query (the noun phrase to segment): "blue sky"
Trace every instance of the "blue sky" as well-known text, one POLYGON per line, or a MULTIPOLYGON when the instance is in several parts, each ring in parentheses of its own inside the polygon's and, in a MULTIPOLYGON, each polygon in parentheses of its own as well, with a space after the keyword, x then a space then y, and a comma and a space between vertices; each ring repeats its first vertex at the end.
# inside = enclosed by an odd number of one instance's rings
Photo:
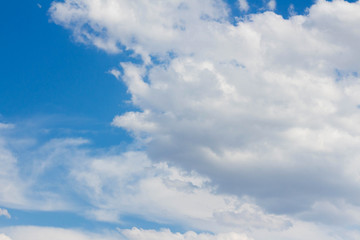
POLYGON ((0 240, 43 239, 55 235, 61 239, 200 239, 204 240, 237 239, 243 240, 282 239, 357 239, 360 235, 359 169, 360 113, 359 46, 360 2, 356 1, 206 0, 202 1, 178 0, 166 2, 115 0, 69 0, 63 1, 32 0, 19 2, 7 1, 1 4, 0 25, 3 33, 0 39, 0 77, 0 240))

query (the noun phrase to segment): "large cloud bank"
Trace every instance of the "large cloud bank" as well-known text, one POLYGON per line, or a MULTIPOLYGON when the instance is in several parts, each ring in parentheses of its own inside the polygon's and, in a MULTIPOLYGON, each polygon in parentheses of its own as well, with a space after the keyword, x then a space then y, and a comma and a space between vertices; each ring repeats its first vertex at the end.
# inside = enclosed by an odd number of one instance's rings
MULTIPOLYGON (((328 1, 320 0, 309 9, 306 15, 294 15, 287 20, 271 11, 243 16, 234 25, 229 19, 229 8, 224 2, 215 0, 194 1, 190 0, 159 1, 141 0, 137 1, 115 0, 68 0, 53 3, 50 12, 53 21, 71 30, 75 39, 112 53, 131 52, 138 63, 124 62, 110 71, 127 85, 132 103, 141 111, 125 113, 114 118, 112 125, 127 129, 143 147, 143 151, 129 152, 114 156, 108 154, 94 157, 77 150, 77 155, 84 164, 68 163, 69 178, 83 194, 87 194, 92 207, 87 214, 100 220, 117 221, 122 214, 136 214, 155 222, 167 222, 214 232, 245 232, 254 239, 358 239, 359 233, 348 226, 359 226, 360 195, 359 180, 360 111, 359 107, 360 81, 360 46, 360 2, 350 3, 342 0, 328 1)), ((162 239, 159 234, 165 239, 248 239, 243 235, 179 235, 166 231, 151 231, 132 229, 121 233, 132 239, 162 239)), ((8 169, 14 168, 16 161, 5 148, 1 148, 1 155, 6 156, 8 169)), ((242 8, 246 11, 246 1, 240 1, 242 8)), ((51 143, 58 147, 59 141, 51 143)))
POLYGON ((134 105, 140 108, 141 112, 129 112, 114 118, 113 125, 125 128, 146 144, 148 155, 155 161, 168 161, 207 175, 225 192, 253 197, 270 211, 285 213, 299 213, 311 218, 323 209, 318 209, 321 201, 336 208, 346 205, 357 206, 360 192, 358 186, 359 126, 360 114, 358 97, 360 89, 358 73, 360 65, 358 60, 360 35, 358 28, 360 21, 360 2, 350 3, 339 0, 331 2, 319 1, 310 8, 307 15, 297 15, 287 19, 270 12, 248 15, 233 25, 229 24, 226 5, 220 1, 175 1, 167 2, 111 0, 107 1, 85 0, 68 0, 63 3, 54 3, 50 10, 52 18, 55 22, 73 30, 75 38, 95 45, 107 51, 114 52, 127 48, 142 57, 144 64, 121 63, 122 79, 127 85, 134 105), (311 209, 311 213, 304 213, 311 209))

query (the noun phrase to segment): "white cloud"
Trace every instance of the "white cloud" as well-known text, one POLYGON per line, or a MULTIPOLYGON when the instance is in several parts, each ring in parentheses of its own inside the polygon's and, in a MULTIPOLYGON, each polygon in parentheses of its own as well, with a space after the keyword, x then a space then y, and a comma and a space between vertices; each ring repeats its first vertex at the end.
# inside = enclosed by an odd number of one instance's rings
MULTIPOLYGON (((127 152, 119 154, 110 150, 103 151, 91 150, 84 145, 89 142, 84 139, 53 139, 37 147, 32 146, 31 151, 21 153, 28 158, 19 160, 22 164, 18 165, 18 159, 14 158, 10 150, 6 148, 6 152, 10 157, 5 159, 13 161, 3 165, 0 183, 4 184, 1 205, 8 206, 19 209, 48 210, 46 211, 66 210, 85 215, 90 218, 100 221, 115 222, 120 222, 123 216, 135 215, 147 220, 159 223, 175 224, 208 231, 226 231, 233 230, 242 231, 261 228, 272 229, 287 229, 291 224, 291 220, 283 216, 279 216, 266 213, 251 200, 246 198, 240 199, 235 196, 224 194, 218 194, 208 178, 202 176, 193 171, 184 171, 179 168, 170 166, 165 162, 153 163, 144 152, 127 152), (74 199, 82 197, 81 207, 74 199), (247 220, 240 220, 246 216, 247 220)), ((6 209, 0 209, 0 215, 10 216, 6 209)))
POLYGON ((248 0, 238 0, 240 10, 243 11, 247 12, 249 9, 249 5, 247 1, 248 0))
POLYGON ((175 43, 180 43, 179 35, 188 31, 186 29, 189 24, 197 23, 201 23, 203 19, 222 19, 226 16, 225 4, 220 0, 188 1, 175 0, 170 2, 154 2, 146 0, 131 2, 125 0, 97 1, 78 1, 68 0, 64 3, 58 2, 53 2, 50 12, 53 20, 57 23, 74 30, 74 36, 78 41, 90 43, 109 52, 120 52, 118 45, 119 39, 122 44, 135 50, 136 53, 144 56, 144 60, 149 61, 147 45, 156 48, 165 54, 171 47, 175 43), (98 33, 90 32, 84 28, 84 24, 87 24, 98 33), (97 34, 104 29, 102 34, 97 34), (106 29, 101 27, 106 25, 106 29))
POLYGON ((6 234, 0 234, 0 240, 21 240, 25 239, 32 240, 49 240, 47 239, 61 240, 65 239, 70 240, 138 240, 264 240, 271 239, 286 240, 290 239, 295 240, 311 239, 324 240, 340 240, 338 239, 354 240, 358 239, 359 234, 353 231, 349 231, 346 235, 340 236, 331 232, 327 233, 323 233, 321 227, 319 227, 305 223, 300 223, 287 231, 283 231, 279 232, 275 231, 260 231, 253 233, 256 237, 251 237, 245 234, 233 232, 213 234, 207 233, 197 233, 190 231, 182 233, 176 232, 172 232, 168 229, 154 230, 152 229, 146 230, 138 228, 126 229, 117 228, 117 231, 108 230, 95 233, 78 229, 70 229, 46 227, 26 226, 18 226, 14 227, 0 228, 0 232, 4 232, 6 234))
POLYGON ((0 240, 13 240, 7 236, 3 234, 0 234, 0 240))
POLYGON ((120 75, 121 77, 121 72, 119 70, 115 69, 112 69, 108 72, 111 74, 117 79, 119 79, 120 75))
POLYGON ((134 214, 150 221, 179 224, 193 228, 211 231, 221 231, 234 229, 239 230, 263 228, 272 229, 285 229, 291 226, 290 220, 284 217, 266 214, 257 206, 246 199, 241 200, 229 195, 216 194, 215 188, 210 185, 208 179, 202 177, 195 173, 186 172, 174 167, 169 167, 166 163, 152 164, 142 152, 129 152, 120 156, 111 156, 93 159, 82 160, 83 164, 72 170, 71 174, 76 179, 75 183, 79 184, 78 190, 80 194, 84 192, 88 194, 88 198, 94 207, 88 214, 101 221, 118 221, 125 214, 134 214))
POLYGON ((204 233, 198 234, 194 232, 187 232, 183 234, 177 233, 172 233, 169 229, 164 229, 159 231, 151 230, 144 230, 136 228, 132 228, 134 229, 122 230, 122 234, 129 240, 167 240, 252 240, 245 235, 236 233, 216 234, 218 235, 208 234, 204 233))
POLYGON ((268 9, 272 11, 276 9, 276 1, 274 0, 269 0, 269 2, 267 4, 268 9))
POLYGON ((78 230, 46 227, 24 226, 17 226, 19 227, 0 228, 0 231, 6 232, 10 237, 0 233, 0 240, 21 240, 25 239, 30 240, 49 240, 47 239, 61 240, 65 239, 70 240, 98 240, 102 239, 107 240, 176 240, 253 240, 244 234, 232 233, 211 234, 203 233, 198 234, 194 232, 174 233, 167 229, 157 230, 145 230, 137 228, 127 229, 118 229, 118 231, 106 231, 99 233, 94 233, 78 230))
MULTIPOLYGON (((65 159, 76 159, 77 155, 72 155, 71 158, 67 155, 75 146, 77 147, 86 141, 82 139, 54 139, 43 146, 36 149, 33 145, 34 152, 30 151, 25 145, 21 148, 23 158, 14 157, 19 154, 11 148, 11 143, 14 143, 14 136, 4 136, 0 135, 0 205, 6 207, 18 209, 47 210, 68 210, 73 208, 72 203, 64 200, 60 190, 63 183, 59 183, 51 170, 60 165, 67 165, 65 159)), ((0 209, 0 215, 10 216, 6 209, 0 209)), ((15 139, 22 145, 24 145, 22 139, 15 139)), ((79 148, 78 151, 72 153, 82 154, 79 148)))
MULTIPOLYGON (((259 206, 274 214, 277 220, 283 216, 278 213, 328 224, 329 213, 318 205, 326 200, 325 209, 357 209, 360 195, 358 165, 360 133, 359 123, 360 65, 360 33, 358 29, 360 22, 360 2, 351 3, 341 0, 329 2, 324 0, 319 1, 310 8, 307 15, 295 15, 287 19, 270 12, 249 15, 247 20, 243 20, 234 25, 227 22, 227 8, 221 1, 174 1, 168 2, 111 0, 107 1, 68 0, 64 2, 53 3, 50 13, 56 23, 72 30, 75 38, 79 41, 94 45, 109 52, 120 52, 122 48, 132 50, 144 59, 144 64, 121 63, 124 72, 122 79, 126 83, 134 105, 142 111, 126 113, 114 118, 113 124, 131 131, 137 139, 146 143, 146 157, 133 156, 139 163, 152 169, 147 176, 137 178, 133 204, 128 206, 126 200, 120 201, 125 205, 120 207, 113 202, 121 196, 112 188, 102 195, 104 187, 114 180, 120 187, 126 181, 110 170, 123 167, 115 159, 93 159, 87 167, 82 166, 73 171, 75 178, 89 191, 99 198, 93 200, 94 207, 105 201, 107 208, 98 210, 97 215, 116 219, 117 215, 107 214, 114 209, 121 210, 137 206, 149 211, 148 206, 154 206, 155 213, 148 214, 156 220, 175 219, 181 223, 191 217, 199 228, 211 224, 201 224, 199 218, 215 221, 218 226, 222 224, 214 211, 223 207, 224 196, 251 196, 259 206), (159 175, 154 174, 157 168, 151 161, 166 162, 207 175, 223 194, 209 195, 213 192, 206 188, 197 189, 195 195, 166 184, 166 169, 159 175), (179 207, 162 199, 180 199, 179 195, 189 200, 179 207), (205 196, 212 199, 210 206, 195 207, 205 196), (154 186, 163 190, 161 194, 146 198, 154 186), (159 59, 162 64, 153 64, 151 57, 159 59), (178 207, 179 211, 163 211, 178 207), (345 203, 337 204, 342 199, 345 203)), ((282 239, 301 237, 294 229, 311 229, 317 226, 300 223, 295 227, 281 233, 288 234, 282 239)), ((234 208, 220 218, 235 222, 232 217, 243 212, 234 208)), ((359 220, 351 215, 349 211, 343 211, 349 225, 360 225, 359 220)), ((268 8, 274 10, 276 6, 276 1, 268 1, 268 8)), ((324 239, 329 236, 319 229, 318 234, 324 239)), ((261 214, 266 224, 268 215, 261 210, 261 214)), ((126 154, 120 157, 122 162, 128 162, 126 154)), ((181 180, 181 184, 191 184, 189 180, 181 180)), ((143 169, 134 167, 135 175, 143 169)), ((340 211, 329 211, 337 216, 340 211)))
POLYGON ((10 219, 11 217, 11 216, 8 211, 9 210, 5 209, 0 208, 0 216, 4 216, 10 219))
POLYGON ((6 145, 6 141, 0 137, 0 160, 1 164, 0 171, 0 205, 14 207, 25 204, 26 200, 25 199, 24 192, 26 188, 26 184, 23 182, 19 176, 17 165, 17 161, 11 152, 7 149, 6 145))

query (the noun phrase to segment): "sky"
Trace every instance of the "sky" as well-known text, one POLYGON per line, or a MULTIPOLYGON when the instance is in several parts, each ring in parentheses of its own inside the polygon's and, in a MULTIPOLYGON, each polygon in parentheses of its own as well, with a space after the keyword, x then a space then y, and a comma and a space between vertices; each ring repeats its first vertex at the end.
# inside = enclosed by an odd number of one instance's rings
POLYGON ((0 11, 0 26, 3 33, 0 40, 0 240, 46 239, 93 240, 280 240, 356 240, 360 238, 360 74, 360 1, 331 0, 305 1, 265 0, 183 0, 161 1, 139 0, 23 0, 3 2, 0 11))

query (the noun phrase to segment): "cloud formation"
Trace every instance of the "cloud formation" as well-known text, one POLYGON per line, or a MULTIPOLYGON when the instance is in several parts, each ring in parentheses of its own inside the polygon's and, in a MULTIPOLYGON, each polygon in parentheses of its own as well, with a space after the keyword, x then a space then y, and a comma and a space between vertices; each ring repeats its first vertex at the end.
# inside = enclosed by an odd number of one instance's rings
MULTIPOLYGON (((21 209, 56 211, 65 209, 93 220, 111 222, 121 224, 125 216, 137 216, 145 220, 161 224, 180 226, 185 229, 189 229, 215 233, 209 234, 188 232, 183 234, 173 233, 168 230, 143 230, 136 228, 119 231, 127 239, 142 239, 152 236, 156 239, 178 238, 183 239, 268 239, 269 234, 275 237, 282 236, 286 239, 299 233, 318 239, 330 239, 331 233, 326 229, 322 229, 315 225, 305 223, 283 215, 269 214, 260 207, 251 199, 218 193, 216 188, 209 179, 193 171, 189 172, 174 166, 169 166, 166 162, 154 163, 142 152, 131 151, 120 154, 113 150, 92 150, 86 146, 87 141, 83 139, 54 139, 37 147, 36 151, 31 152, 30 164, 37 167, 30 169, 32 178, 25 192, 25 204, 15 207, 21 209), (82 199, 80 205, 75 199, 82 199), (34 192, 37 198, 28 193, 34 192), (52 180, 61 178, 61 182, 52 180), (68 206, 62 209, 58 206, 68 206), (57 195, 58 199, 53 201, 57 195)), ((60 238, 66 236, 67 239, 121 239, 118 235, 109 234, 108 229, 103 232, 93 233, 68 229, 32 227, 6 227, 0 230, 12 239, 22 239, 27 236, 31 239, 43 239, 54 234, 60 238)), ((7 205, 12 203, 1 203, 7 205)))
MULTIPOLYGON (((0 137, 0 204, 6 207, 31 209, 41 205, 42 210, 66 209, 76 211, 76 203, 69 197, 74 193, 84 198, 88 205, 80 210, 96 220, 118 222, 125 214, 134 214, 151 221, 162 223, 166 222, 218 233, 214 235, 189 233, 177 234, 166 231, 132 229, 121 232, 131 239, 159 238, 176 239, 247 239, 246 235, 221 234, 221 232, 245 232, 255 239, 329 239, 358 239, 359 233, 348 228, 360 225, 358 214, 360 204, 359 173, 360 114, 359 110, 360 32, 360 2, 350 3, 342 0, 328 1, 320 0, 310 8, 306 15, 293 15, 288 20, 270 11, 248 15, 234 24, 230 23, 228 6, 220 0, 175 0, 170 2, 111 0, 67 0, 53 3, 49 13, 54 22, 71 30, 75 39, 86 44, 91 44, 110 53, 131 52, 141 63, 123 62, 109 71, 127 85, 132 102, 139 110, 114 117, 112 124, 125 129, 142 145, 144 150, 121 153, 95 153, 84 147, 86 139, 54 139, 36 149, 31 156, 35 167, 30 166, 23 172, 4 137, 0 137), (43 181, 56 178, 54 172, 61 175, 70 190, 64 190, 57 181, 43 181), (329 226, 338 226, 335 233, 329 226)), ((90 235, 70 230, 48 229, 26 227, 3 231, 14 240, 29 236, 39 239, 55 232, 70 239, 99 239, 98 235, 90 235), (49 234, 38 235, 35 231, 44 231, 49 234)), ((0 130, 10 130, 15 126, 0 123, 0 130)), ((239 1, 240 9, 247 11, 247 1, 239 1)), ((268 1, 268 9, 275 9, 276 1, 268 1)))
MULTIPOLYGON (((119 44, 142 56, 145 64, 120 63, 123 70, 122 80, 126 83, 134 105, 140 108, 143 112, 130 112, 115 118, 112 124, 126 129, 139 139, 146 139, 148 156, 155 161, 167 161, 209 176, 225 192, 240 196, 249 195, 256 198, 258 202, 272 212, 297 213, 311 209, 322 197, 332 201, 342 198, 356 207, 359 194, 357 165, 359 130, 357 123, 360 118, 357 98, 360 89, 358 73, 360 63, 356 59, 360 50, 358 44, 360 37, 356 27, 359 23, 360 4, 339 0, 331 2, 319 1, 309 9, 308 16, 296 15, 287 20, 272 12, 254 14, 232 26, 227 20, 226 5, 219 1, 204 1, 202 7, 193 1, 172 2, 167 4, 144 1, 131 5, 126 1, 76 1, 69 0, 52 4, 50 12, 55 22, 73 30, 75 38, 88 37, 87 42, 111 52, 119 44), (151 58, 158 58, 161 64, 153 64, 151 58)), ((269 7, 274 8, 276 3, 270 0, 269 7)))

